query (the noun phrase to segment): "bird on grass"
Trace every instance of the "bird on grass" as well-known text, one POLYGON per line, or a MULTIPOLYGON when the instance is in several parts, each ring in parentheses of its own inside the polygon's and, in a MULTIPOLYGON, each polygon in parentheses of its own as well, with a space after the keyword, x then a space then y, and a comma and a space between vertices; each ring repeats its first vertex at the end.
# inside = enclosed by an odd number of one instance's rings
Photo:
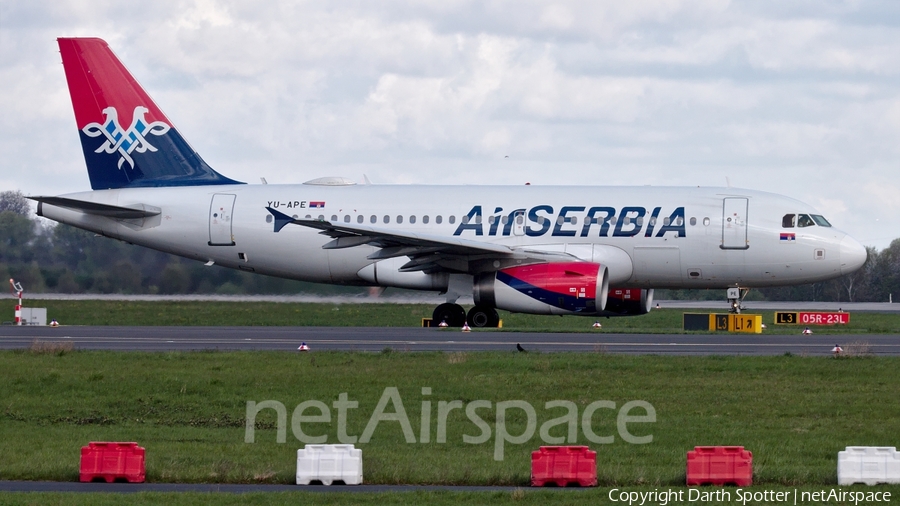
POLYGON ((520 352, 527 352, 527 350, 522 347, 521 344, 517 343, 516 346, 517 351, 520 352))

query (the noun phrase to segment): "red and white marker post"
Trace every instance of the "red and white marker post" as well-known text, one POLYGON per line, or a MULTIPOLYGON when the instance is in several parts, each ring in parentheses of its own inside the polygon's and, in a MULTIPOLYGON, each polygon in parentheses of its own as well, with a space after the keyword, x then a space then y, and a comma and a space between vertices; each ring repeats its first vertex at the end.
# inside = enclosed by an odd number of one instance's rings
POLYGON ((18 298, 18 303, 15 307, 15 325, 23 325, 22 318, 21 319, 22 313, 21 314, 22 303, 23 289, 20 283, 15 283, 11 277, 10 282, 12 290, 18 298))

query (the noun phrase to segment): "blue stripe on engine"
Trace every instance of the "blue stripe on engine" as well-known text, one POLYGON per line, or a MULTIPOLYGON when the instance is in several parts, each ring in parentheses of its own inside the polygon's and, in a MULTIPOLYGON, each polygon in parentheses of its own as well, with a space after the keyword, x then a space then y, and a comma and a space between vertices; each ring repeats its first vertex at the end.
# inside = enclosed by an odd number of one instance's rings
POLYGON ((496 274, 497 281, 504 283, 522 294, 546 304, 562 309, 574 312, 596 312, 596 303, 594 297, 584 297, 580 298, 569 294, 562 294, 538 287, 502 271, 498 271, 496 274))

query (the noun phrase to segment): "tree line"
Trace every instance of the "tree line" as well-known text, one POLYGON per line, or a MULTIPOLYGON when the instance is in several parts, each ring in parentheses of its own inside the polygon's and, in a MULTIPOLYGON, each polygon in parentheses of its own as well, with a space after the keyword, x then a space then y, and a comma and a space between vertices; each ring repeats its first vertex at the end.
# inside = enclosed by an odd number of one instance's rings
MULTIPOLYGON (((155 294, 283 294, 306 293, 331 294, 359 294, 367 292, 364 288, 335 286, 281 279, 215 266, 208 267, 199 262, 110 239, 63 224, 56 224, 36 217, 27 199, 18 191, 0 192, 0 275, 4 279, 15 278, 30 292, 155 294)), ((887 302, 895 293, 900 294, 900 238, 882 251, 867 246, 868 257, 864 267, 852 274, 824 282, 786 287, 764 288, 751 291, 748 300, 862 302, 887 302)), ((657 299, 696 299, 719 300, 723 298, 722 290, 657 290, 657 299)))

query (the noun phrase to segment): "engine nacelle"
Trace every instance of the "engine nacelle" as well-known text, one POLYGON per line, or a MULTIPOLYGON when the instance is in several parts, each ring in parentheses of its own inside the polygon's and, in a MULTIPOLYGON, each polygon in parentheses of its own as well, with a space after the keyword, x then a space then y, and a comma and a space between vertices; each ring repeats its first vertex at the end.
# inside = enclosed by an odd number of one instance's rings
POLYGON ((654 289, 620 288, 615 288, 609 290, 604 316, 624 316, 641 315, 649 313, 652 308, 654 289))
POLYGON ((508 268, 478 276, 475 280, 473 296, 475 304, 521 313, 562 315, 569 314, 596 315, 603 311, 606 304, 608 291, 608 270, 606 266, 588 262, 568 262, 535 264, 508 268))

